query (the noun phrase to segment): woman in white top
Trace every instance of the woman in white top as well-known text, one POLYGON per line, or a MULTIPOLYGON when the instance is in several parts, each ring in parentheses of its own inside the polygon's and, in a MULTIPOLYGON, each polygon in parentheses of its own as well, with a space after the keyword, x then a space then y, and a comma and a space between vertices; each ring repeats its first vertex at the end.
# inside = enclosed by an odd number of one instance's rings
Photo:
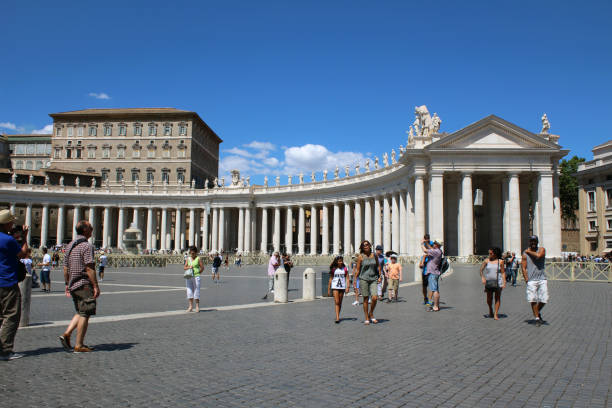
POLYGON ((488 252, 489 258, 484 261, 480 269, 481 281, 485 288, 486 297, 489 310, 489 314, 484 317, 492 317, 496 320, 499 320, 498 313, 500 306, 502 289, 505 288, 506 281, 505 268, 504 262, 501 258, 501 250, 497 247, 491 247, 488 252), (495 310, 492 309, 493 294, 495 297, 495 310))
POLYGON ((343 298, 345 293, 348 293, 349 289, 348 284, 348 277, 349 273, 347 268, 344 264, 342 256, 337 256, 330 266, 330 279, 328 285, 328 296, 331 296, 331 290, 333 290, 333 295, 335 303, 336 324, 340 323, 340 314, 343 298))

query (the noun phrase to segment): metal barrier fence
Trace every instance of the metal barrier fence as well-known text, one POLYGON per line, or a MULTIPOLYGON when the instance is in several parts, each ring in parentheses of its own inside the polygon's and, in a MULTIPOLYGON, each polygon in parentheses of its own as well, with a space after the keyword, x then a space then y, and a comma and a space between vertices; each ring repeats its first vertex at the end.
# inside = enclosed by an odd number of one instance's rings
POLYGON ((612 283, 612 265, 609 263, 583 262, 546 262, 546 268, 547 278, 551 280, 570 281, 578 281, 603 282, 612 283))

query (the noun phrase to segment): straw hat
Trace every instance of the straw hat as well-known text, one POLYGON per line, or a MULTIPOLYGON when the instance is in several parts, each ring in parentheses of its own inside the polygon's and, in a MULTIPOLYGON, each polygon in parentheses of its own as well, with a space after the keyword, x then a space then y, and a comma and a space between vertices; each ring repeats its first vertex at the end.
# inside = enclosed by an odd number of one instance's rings
POLYGON ((16 217, 7 209, 3 209, 5 210, 0 210, 0 224, 6 224, 8 223, 16 220, 16 217))

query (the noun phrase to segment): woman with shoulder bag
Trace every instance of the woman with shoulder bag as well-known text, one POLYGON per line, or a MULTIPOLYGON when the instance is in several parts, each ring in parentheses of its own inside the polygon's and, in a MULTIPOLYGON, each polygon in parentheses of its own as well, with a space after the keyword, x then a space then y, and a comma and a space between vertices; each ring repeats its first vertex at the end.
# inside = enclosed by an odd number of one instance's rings
POLYGON ((483 285, 489 310, 489 314, 484 317, 492 317, 496 320, 499 319, 498 314, 501 301, 501 291, 505 288, 506 280, 505 267, 504 262, 501 258, 501 250, 497 247, 492 247, 488 250, 489 258, 484 261, 480 269, 481 280, 483 285), (492 309, 493 296, 495 296, 495 310, 492 309))
POLYGON ((186 260, 184 266, 184 276, 186 280, 187 297, 189 304, 187 312, 193 311, 193 304, 195 298, 195 311, 199 312, 201 278, 200 274, 203 269, 203 264, 201 259, 197 255, 197 248, 193 246, 189 248, 189 255, 186 260))

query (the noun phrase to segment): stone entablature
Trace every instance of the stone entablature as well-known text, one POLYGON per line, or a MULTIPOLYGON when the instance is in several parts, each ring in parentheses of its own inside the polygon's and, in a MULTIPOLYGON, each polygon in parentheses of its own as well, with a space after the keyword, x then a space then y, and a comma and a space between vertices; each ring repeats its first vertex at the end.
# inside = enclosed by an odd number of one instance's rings
MULTIPOLYGON (((519 253, 525 247, 528 234, 537 233, 551 257, 560 256, 561 245, 560 204, 558 200, 557 162, 567 153, 555 143, 494 116, 490 116, 455 133, 431 135, 431 142, 421 148, 399 148, 399 154, 383 155, 383 165, 365 170, 366 164, 356 172, 336 171, 324 179, 298 176, 297 183, 264 186, 254 185, 234 174, 231 185, 205 189, 195 188, 188 183, 175 185, 142 183, 92 186, 81 183, 80 187, 0 184, 3 200, 8 205, 26 207, 26 216, 37 205, 58 210, 58 227, 54 243, 67 240, 67 212, 72 211, 72 223, 87 210, 90 220, 98 221, 95 239, 104 247, 121 247, 121 232, 133 222, 145 232, 145 245, 148 250, 180 250, 193 243, 207 251, 234 250, 243 253, 276 250, 302 255, 354 253, 364 238, 406 256, 420 256, 419 242, 425 232, 429 232, 433 238, 444 239, 447 254, 467 257, 476 253, 484 253, 491 244, 519 253), (528 195, 531 190, 535 206, 530 208, 528 195)), ((41 242, 48 243, 50 235, 48 229, 41 237, 41 242)))

